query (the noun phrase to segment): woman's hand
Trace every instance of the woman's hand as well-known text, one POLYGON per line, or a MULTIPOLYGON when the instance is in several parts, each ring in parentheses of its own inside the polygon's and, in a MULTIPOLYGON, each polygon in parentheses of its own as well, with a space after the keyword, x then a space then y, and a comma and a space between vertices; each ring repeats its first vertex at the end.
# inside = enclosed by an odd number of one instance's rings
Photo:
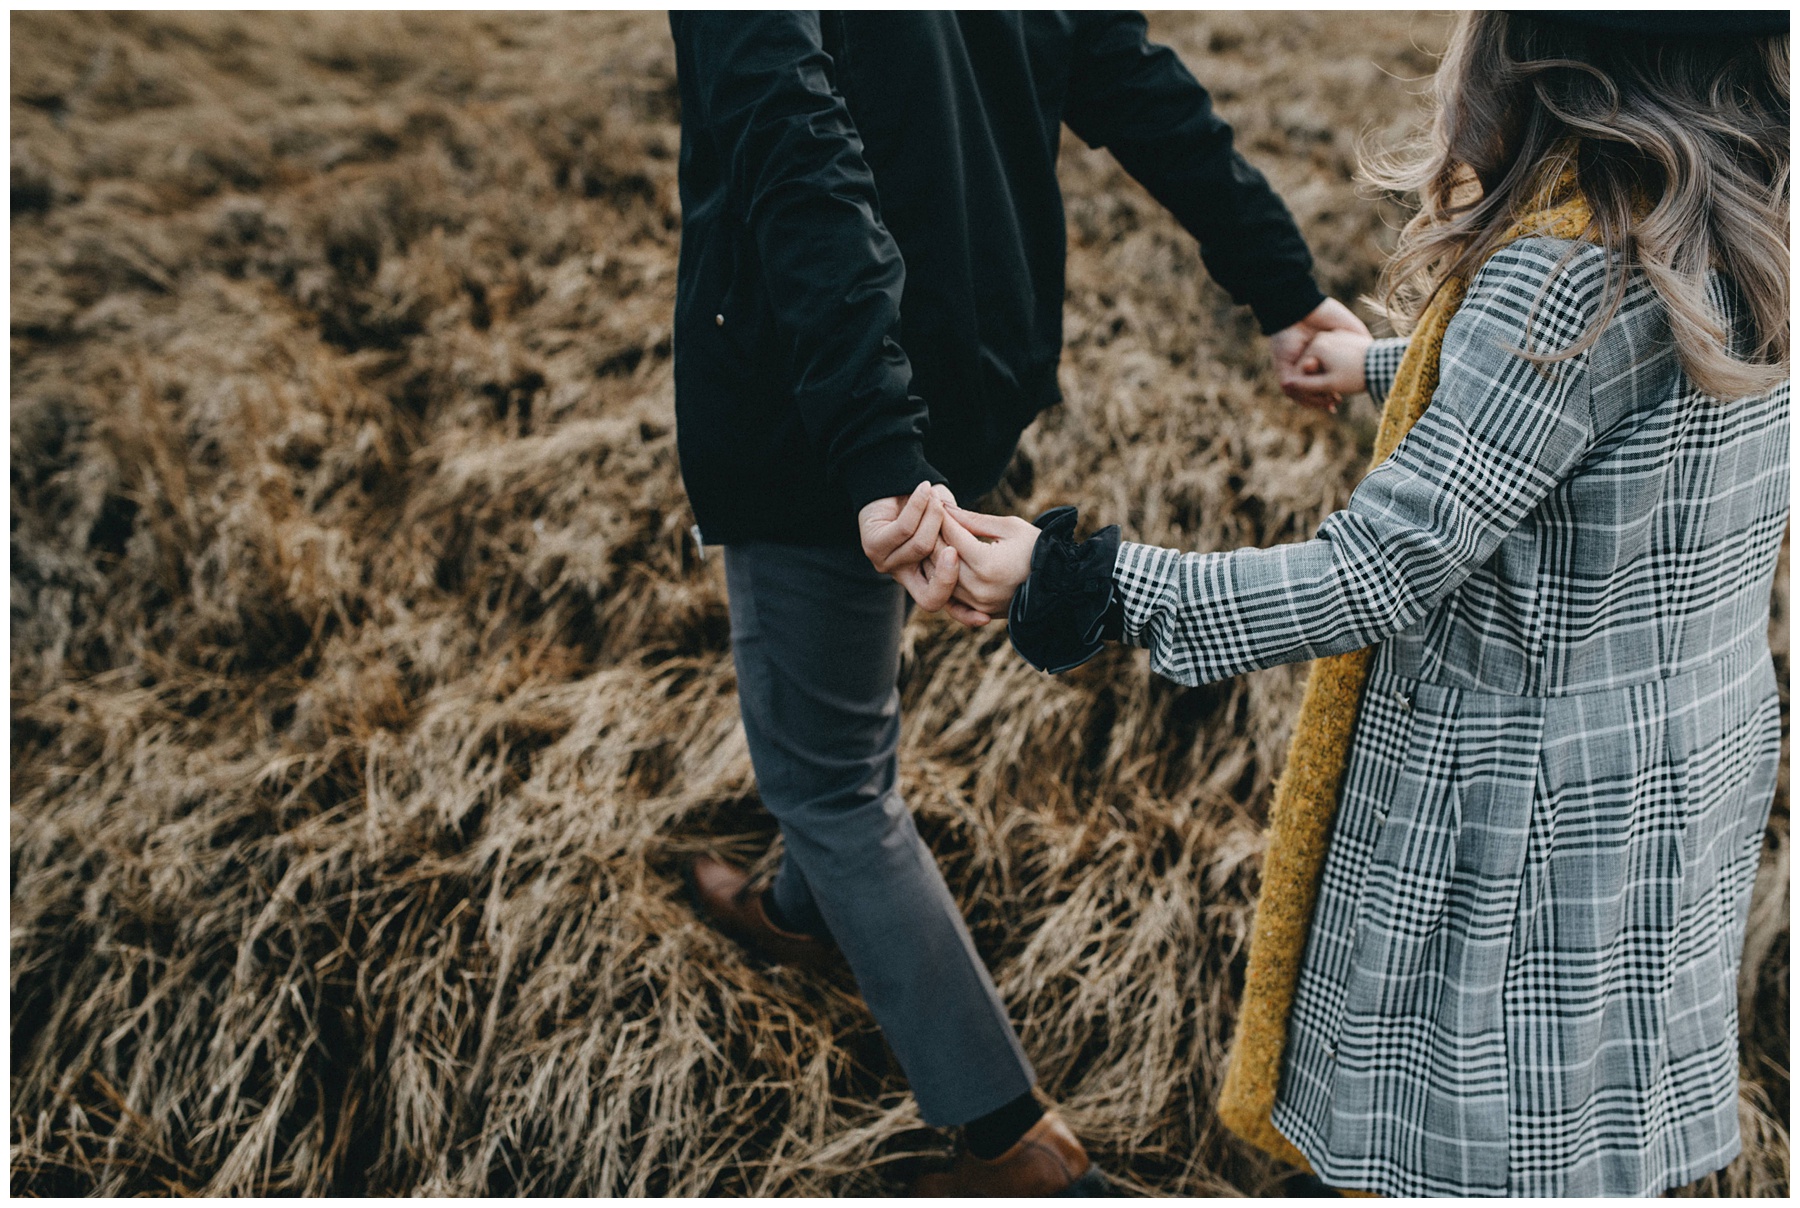
POLYGON ((1040 531, 1024 518, 991 516, 947 506, 940 530, 940 537, 956 552, 959 563, 956 587, 947 609, 955 619, 971 627, 981 627, 994 617, 1005 613, 1018 586, 1029 577, 1033 550, 1040 531))
POLYGON ((1345 395, 1361 393, 1366 390, 1364 358, 1373 338, 1365 332, 1360 333, 1342 330, 1328 330, 1316 334, 1300 355, 1295 381, 1307 390, 1345 395))
POLYGON ((1366 325, 1340 302, 1328 298, 1297 323, 1270 336, 1270 349, 1281 389, 1293 400, 1305 406, 1335 412, 1345 392, 1324 383, 1316 375, 1308 376, 1306 356, 1321 335, 1338 333, 1361 336, 1367 342, 1371 337, 1366 325))

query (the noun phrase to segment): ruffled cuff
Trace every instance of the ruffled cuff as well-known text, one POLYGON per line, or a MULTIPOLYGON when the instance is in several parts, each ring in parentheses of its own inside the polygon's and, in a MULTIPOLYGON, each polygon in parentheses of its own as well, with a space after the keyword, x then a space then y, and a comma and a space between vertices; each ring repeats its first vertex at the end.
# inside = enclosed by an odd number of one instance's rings
POLYGON ((1016 651, 1036 668, 1054 674, 1079 666, 1098 654, 1106 640, 1119 640, 1123 627, 1123 603, 1113 577, 1120 543, 1120 529, 1115 525, 1101 530, 1082 543, 1073 541, 1078 509, 1067 505, 1044 512, 1034 523, 1041 531, 1033 550, 1030 575, 1015 593, 1008 614, 1010 640, 1016 651))

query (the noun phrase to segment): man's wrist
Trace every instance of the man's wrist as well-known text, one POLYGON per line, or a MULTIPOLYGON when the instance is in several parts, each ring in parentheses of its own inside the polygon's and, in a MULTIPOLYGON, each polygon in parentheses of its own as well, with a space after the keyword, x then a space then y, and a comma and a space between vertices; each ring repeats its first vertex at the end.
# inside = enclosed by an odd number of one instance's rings
POLYGON ((846 459, 838 471, 853 508, 859 512, 876 500, 908 495, 922 482, 947 485, 949 480, 924 457, 922 442, 914 438, 907 437, 880 442, 846 459))
POLYGON ((1300 323, 1329 299, 1309 274, 1260 289, 1257 297, 1249 300, 1249 305, 1256 316, 1263 336, 1271 335, 1300 323))

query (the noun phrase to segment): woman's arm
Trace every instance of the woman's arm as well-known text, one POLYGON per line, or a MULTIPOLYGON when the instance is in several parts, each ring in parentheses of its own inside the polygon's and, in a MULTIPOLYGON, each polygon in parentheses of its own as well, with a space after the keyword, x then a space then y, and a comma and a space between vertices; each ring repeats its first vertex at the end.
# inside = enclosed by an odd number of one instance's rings
POLYGON ((1363 356, 1364 388, 1377 407, 1383 404, 1395 380, 1408 343, 1407 339, 1398 337, 1374 340, 1367 348, 1363 356))
POLYGON ((1591 323, 1604 286, 1605 254, 1588 246, 1563 259, 1567 243, 1527 239, 1497 252, 1477 276, 1444 337, 1438 387, 1431 405, 1391 457, 1367 476, 1344 509, 1327 517, 1313 540, 1274 548, 1190 554, 1129 543, 1121 545, 1114 569, 1126 641, 1150 649, 1153 670, 1185 684, 1209 682, 1257 668, 1349 651, 1379 642, 1415 623, 1477 568, 1538 503, 1579 464, 1597 437, 1587 376, 1591 352, 1541 367, 1517 354, 1527 346, 1544 351, 1562 346, 1591 323))

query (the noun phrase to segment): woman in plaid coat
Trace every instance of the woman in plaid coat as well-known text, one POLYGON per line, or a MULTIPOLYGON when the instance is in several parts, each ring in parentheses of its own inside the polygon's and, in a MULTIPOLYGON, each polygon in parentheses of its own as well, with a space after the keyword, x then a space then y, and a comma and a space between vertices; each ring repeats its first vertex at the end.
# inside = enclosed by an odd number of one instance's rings
MULTIPOLYGON (((1009 606, 1014 644, 1037 666, 1059 671, 1089 658, 1108 636, 1149 649, 1153 669, 1186 685, 1370 647, 1346 700, 1306 706, 1343 711, 1349 750, 1332 769, 1329 832, 1280 1056, 1271 1123, 1329 1185, 1392 1194, 1643 1195, 1688 1182, 1726 1165, 1738 1151, 1736 982, 1750 895, 1780 758, 1780 705, 1767 637, 1770 588, 1788 512, 1786 33, 1719 31, 1734 15, 1705 13, 1705 37, 1679 26, 1684 14, 1574 14, 1636 26, 1603 31, 1537 14, 1475 13, 1466 18, 1439 74, 1440 116, 1430 151, 1405 180, 1425 201, 1389 277, 1415 324, 1410 341, 1320 336, 1311 348, 1316 385, 1385 400, 1386 457, 1309 542, 1198 554, 1119 542, 1116 528, 1075 544, 1073 508, 1025 521, 956 511, 944 531, 961 558, 957 615, 971 621, 1009 606)), ((1318 754, 1298 741, 1288 769, 1318 754)))

